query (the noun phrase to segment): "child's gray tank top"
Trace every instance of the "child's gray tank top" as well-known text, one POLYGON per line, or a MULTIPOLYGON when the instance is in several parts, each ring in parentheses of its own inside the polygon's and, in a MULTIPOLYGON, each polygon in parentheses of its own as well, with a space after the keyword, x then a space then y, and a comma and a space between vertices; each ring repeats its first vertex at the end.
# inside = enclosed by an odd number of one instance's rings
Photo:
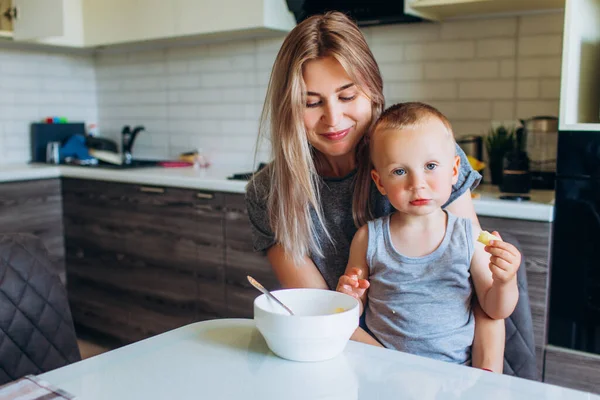
POLYGON ((471 221, 448 213, 447 228, 441 244, 433 253, 422 257, 408 257, 399 253, 393 246, 390 233, 390 215, 368 222, 369 237, 367 253, 370 287, 368 291, 368 307, 366 311, 366 322, 369 329, 385 347, 449 362, 469 365, 474 332, 474 319, 471 306, 472 286, 470 275, 470 264, 474 249, 471 221))

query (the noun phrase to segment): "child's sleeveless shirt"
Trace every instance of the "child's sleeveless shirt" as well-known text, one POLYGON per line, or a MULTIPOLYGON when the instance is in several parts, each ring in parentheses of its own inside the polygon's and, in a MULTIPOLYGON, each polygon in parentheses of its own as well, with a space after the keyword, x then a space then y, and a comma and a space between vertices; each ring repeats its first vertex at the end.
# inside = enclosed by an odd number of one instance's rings
POLYGON ((446 233, 439 247, 431 254, 421 257, 408 257, 399 253, 393 246, 390 233, 390 216, 383 217, 368 223, 369 236, 367 256, 370 271, 366 322, 369 329, 385 347, 449 362, 469 365, 474 332, 474 319, 471 305, 473 289, 470 274, 470 265, 474 250, 474 243, 471 221, 448 213, 446 233))

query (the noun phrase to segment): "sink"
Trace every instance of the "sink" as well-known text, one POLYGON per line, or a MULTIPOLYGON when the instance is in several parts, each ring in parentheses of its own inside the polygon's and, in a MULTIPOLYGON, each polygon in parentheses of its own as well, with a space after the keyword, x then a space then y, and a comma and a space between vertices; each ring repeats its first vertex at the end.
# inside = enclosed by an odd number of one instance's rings
POLYGON ((148 167, 155 167, 159 165, 160 160, 151 160, 133 159, 129 164, 125 164, 118 165, 100 162, 96 167, 97 168, 121 169, 143 168, 148 167))
POLYGON ((118 165, 104 162, 100 161, 97 165, 80 165, 68 164, 66 165, 78 166, 86 168, 97 169, 113 169, 117 170, 130 169, 143 168, 154 167, 158 166, 161 160, 134 159, 128 164, 124 164, 118 165))

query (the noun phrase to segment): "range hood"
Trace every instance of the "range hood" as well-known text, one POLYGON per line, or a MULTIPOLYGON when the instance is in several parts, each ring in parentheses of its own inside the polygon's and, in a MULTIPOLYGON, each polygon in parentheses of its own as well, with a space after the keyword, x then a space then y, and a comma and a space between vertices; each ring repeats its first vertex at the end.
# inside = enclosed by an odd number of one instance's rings
POLYGON ((294 14, 297 23, 313 15, 322 13, 334 10, 344 12, 357 22, 359 26, 367 26, 387 24, 410 23, 420 22, 424 19, 405 13, 405 0, 286 0, 290 11, 294 14))

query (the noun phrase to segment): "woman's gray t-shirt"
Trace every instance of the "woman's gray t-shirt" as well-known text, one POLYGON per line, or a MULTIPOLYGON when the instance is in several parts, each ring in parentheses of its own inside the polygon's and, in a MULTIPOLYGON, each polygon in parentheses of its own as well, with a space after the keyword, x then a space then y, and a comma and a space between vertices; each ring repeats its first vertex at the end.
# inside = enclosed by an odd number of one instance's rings
MULTIPOLYGON (((356 170, 346 176, 339 178, 323 177, 319 183, 324 221, 333 242, 326 236, 315 215, 312 216, 324 257, 320 257, 315 254, 311 254, 311 258, 322 275, 330 289, 335 289, 339 278, 344 272, 348 261, 350 245, 357 228, 354 224, 352 213, 352 204, 356 170)), ((246 189, 246 203, 253 234, 253 242, 255 251, 264 251, 275 244, 274 235, 268 219, 267 204, 267 197, 271 183, 269 165, 253 177, 246 189)), ((475 189, 481 180, 481 175, 472 169, 462 149, 457 145, 457 154, 461 159, 458 182, 454 185, 448 204, 463 194, 469 189, 475 189)), ((383 217, 393 212, 393 208, 385 196, 380 195, 373 182, 371 189, 371 201, 375 218, 383 217)))

